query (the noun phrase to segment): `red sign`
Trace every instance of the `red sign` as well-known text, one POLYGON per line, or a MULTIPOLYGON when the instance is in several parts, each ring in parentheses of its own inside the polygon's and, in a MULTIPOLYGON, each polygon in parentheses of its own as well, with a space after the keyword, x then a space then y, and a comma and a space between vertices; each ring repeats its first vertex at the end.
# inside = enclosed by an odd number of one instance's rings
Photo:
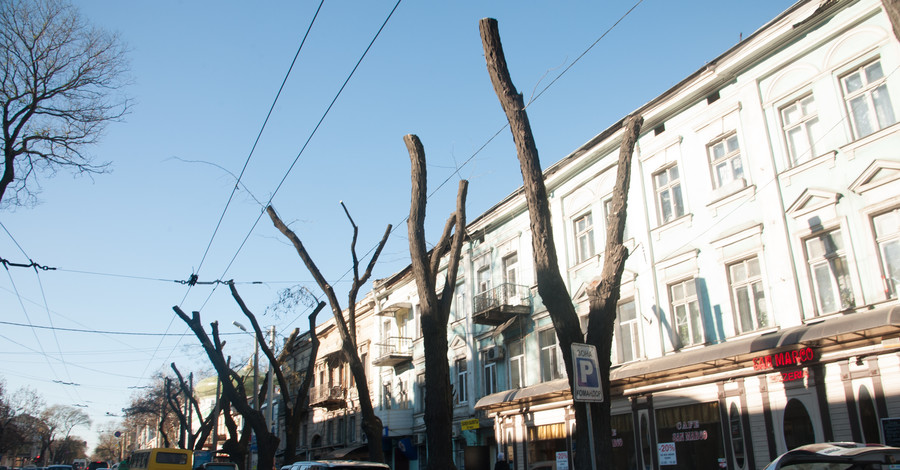
POLYGON ((777 368, 795 366, 815 360, 815 354, 813 348, 808 347, 797 350, 787 351, 764 356, 753 358, 753 362, 754 370, 769 370, 777 368))

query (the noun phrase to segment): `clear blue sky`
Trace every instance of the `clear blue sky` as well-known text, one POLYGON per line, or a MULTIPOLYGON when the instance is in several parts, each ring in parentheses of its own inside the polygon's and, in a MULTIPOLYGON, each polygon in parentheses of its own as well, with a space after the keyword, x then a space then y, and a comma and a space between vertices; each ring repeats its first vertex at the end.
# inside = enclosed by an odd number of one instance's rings
MULTIPOLYGON (((92 179, 64 174, 42 179, 41 205, 0 213, 0 219, 18 244, 0 230, 0 258, 60 268, 44 272, 13 268, 0 276, 0 321, 81 330, 180 335, 189 331, 171 307, 200 311, 205 324, 218 320, 223 333, 236 333, 232 320, 247 323, 225 287, 187 287, 176 282, 198 272, 200 281, 235 279, 240 291, 263 325, 275 325, 280 338, 307 324, 305 313, 262 316, 280 290, 300 282, 319 292, 293 249, 265 216, 251 230, 263 208, 244 190, 237 192, 214 239, 212 235, 235 181, 244 163, 317 6, 316 1, 246 2, 179 1, 125 2, 82 0, 75 3, 93 24, 119 33, 130 49, 133 107, 125 122, 112 124, 93 153, 99 161, 112 161, 113 172, 92 179)), ((396 1, 330 1, 324 4, 242 179, 255 199, 272 204, 302 239, 345 305, 351 229, 338 202, 344 200, 360 228, 359 253, 367 253, 390 223, 397 227, 375 270, 375 278, 387 277, 409 263, 405 221, 410 199, 409 157, 401 137, 412 132, 422 139, 428 160, 429 190, 450 179, 429 201, 427 234, 433 242, 454 205, 457 174, 470 181, 467 212, 472 219, 522 185, 514 149, 508 130, 475 154, 506 122, 486 71, 477 23, 483 17, 496 17, 513 80, 527 100, 552 81, 635 4, 637 0, 544 2, 496 1, 402 1, 302 155, 301 148, 396 1), (299 160, 276 194, 275 190, 299 153, 299 160)), ((621 118, 685 78, 789 7, 788 0, 644 1, 527 109, 544 167, 554 163, 621 118)), ((49 404, 83 405, 95 422, 92 430, 75 430, 94 446, 98 430, 111 429, 135 390, 174 361, 183 372, 209 370, 208 361, 194 336, 143 336, 37 329, 0 324, 0 376, 11 390, 33 386, 49 404)), ((246 360, 253 348, 250 337, 229 335, 227 349, 236 360, 246 360)))

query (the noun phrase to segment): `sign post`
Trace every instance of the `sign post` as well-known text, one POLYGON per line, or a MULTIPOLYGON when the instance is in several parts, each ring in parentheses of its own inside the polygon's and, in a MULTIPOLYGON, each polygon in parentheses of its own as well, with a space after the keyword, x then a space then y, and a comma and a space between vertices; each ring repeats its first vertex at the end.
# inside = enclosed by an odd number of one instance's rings
POLYGON ((572 343, 571 347, 573 367, 576 376, 574 382, 573 401, 583 402, 587 412, 587 423, 590 446, 592 469, 596 470, 596 454, 593 435, 590 402, 604 402, 602 386, 599 371, 599 362, 596 347, 590 344, 572 343))

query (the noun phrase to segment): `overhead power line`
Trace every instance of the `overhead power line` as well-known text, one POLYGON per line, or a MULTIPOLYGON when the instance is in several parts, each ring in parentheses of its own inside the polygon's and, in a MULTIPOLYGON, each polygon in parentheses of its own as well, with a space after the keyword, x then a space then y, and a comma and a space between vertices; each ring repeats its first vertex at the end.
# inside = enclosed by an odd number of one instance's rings
MULTIPOLYGON (((67 328, 51 326, 46 326, 20 323, 4 321, 0 321, 0 325, 5 325, 37 329, 72 332, 111 335, 139 336, 172 337, 176 337, 193 336, 193 334, 154 333, 101 330, 67 328)), ((226 333, 220 333, 220 336, 237 335, 241 333, 226 333)))

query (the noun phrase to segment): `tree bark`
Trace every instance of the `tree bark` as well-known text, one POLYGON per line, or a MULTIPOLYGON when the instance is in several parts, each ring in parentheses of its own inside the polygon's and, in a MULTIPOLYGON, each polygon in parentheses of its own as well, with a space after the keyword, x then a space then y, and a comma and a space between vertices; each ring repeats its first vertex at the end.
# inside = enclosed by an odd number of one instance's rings
MULTIPOLYGON (((508 119, 519 159, 531 225, 534 259, 538 291, 554 325, 565 365, 570 388, 574 388, 574 372, 571 357, 571 344, 585 341, 572 300, 559 269, 552 229, 548 198, 538 155, 522 97, 516 90, 511 80, 503 51, 496 20, 486 17, 480 21, 480 30, 489 74, 496 93, 508 119)), ((616 185, 614 189, 611 216, 608 222, 606 250, 600 284, 589 289, 589 321, 587 343, 596 346, 600 360, 600 372, 605 401, 591 408, 594 421, 587 421, 587 405, 577 402, 575 407, 576 427, 581 431, 592 425, 597 460, 608 464, 611 459, 611 431, 610 427, 609 376, 611 348, 620 283, 627 251, 622 244, 631 158, 635 142, 643 120, 633 116, 626 119, 627 124, 619 154, 616 185)), ((575 452, 574 469, 585 470, 591 468, 591 456, 588 451, 575 452)), ((576 449, 591 449, 588 432, 575 432, 576 449)))
POLYGON ((900 40, 900 0, 882 0, 885 11, 891 24, 895 39, 900 40))
POLYGON ((427 197, 427 182, 426 161, 423 147, 417 136, 411 134, 404 137, 411 161, 412 192, 408 229, 412 271, 415 278, 421 310, 421 325, 424 338, 425 372, 425 415, 428 470, 456 469, 452 456, 452 398, 449 372, 447 331, 450 308, 455 287, 462 245, 465 237, 465 204, 468 182, 462 179, 459 184, 456 211, 448 220, 441 238, 432 252, 430 260, 426 249, 424 227, 427 197), (455 225, 455 230, 450 247, 446 278, 440 298, 436 290, 436 278, 443 252, 447 245, 451 230, 455 225))
POLYGON ((367 438, 367 445, 370 459, 377 462, 384 462, 384 454, 381 442, 383 423, 375 413, 372 403, 364 366, 360 359, 356 338, 356 297, 360 288, 368 281, 375 264, 386 243, 392 227, 388 225, 364 273, 360 276, 358 261, 355 250, 358 229, 344 206, 345 211, 354 231, 353 238, 350 249, 353 261, 354 280, 348 295, 348 303, 347 320, 345 316, 333 288, 325 279, 296 234, 284 224, 272 206, 268 206, 267 211, 276 228, 284 234, 292 243, 301 259, 328 299, 342 343, 342 350, 355 381, 362 420, 361 426, 367 438), (348 319, 353 328, 348 327, 348 319))

